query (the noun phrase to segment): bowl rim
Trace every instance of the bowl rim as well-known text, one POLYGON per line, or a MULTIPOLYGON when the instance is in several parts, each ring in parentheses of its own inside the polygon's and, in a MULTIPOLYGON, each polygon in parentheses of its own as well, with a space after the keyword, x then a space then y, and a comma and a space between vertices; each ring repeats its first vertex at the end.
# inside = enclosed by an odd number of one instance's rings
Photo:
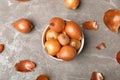
MULTIPOLYGON (((47 30, 51 29, 49 27, 49 25, 47 25, 44 29, 43 33, 42 34, 42 46, 46 54, 47 52, 45 49, 44 42, 45 44, 45 37, 47 30)), ((81 52, 84 46, 84 34, 82 29, 81 28, 82 38, 80 41, 81 41, 81 46, 79 50, 78 49, 77 54, 78 56, 81 52)), ((61 59, 59 59, 48 54, 48 56, 49 56, 54 59, 60 61, 65 61, 61 59)), ((70 21, 72 20, 67 20, 66 18, 66 21, 70 21)))

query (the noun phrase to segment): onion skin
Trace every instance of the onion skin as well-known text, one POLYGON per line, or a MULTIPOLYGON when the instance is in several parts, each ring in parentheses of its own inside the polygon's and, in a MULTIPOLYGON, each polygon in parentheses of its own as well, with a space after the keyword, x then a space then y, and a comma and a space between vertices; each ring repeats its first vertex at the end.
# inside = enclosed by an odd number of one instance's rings
POLYGON ((113 32, 118 32, 118 30, 120 26, 120 10, 113 9, 109 9, 111 10, 106 11, 104 15, 104 22, 107 27, 108 28, 113 32))
POLYGON ((64 4, 67 5, 65 6, 71 9, 75 9, 79 6, 80 2, 80 0, 64 0, 64 4))
POLYGON ((13 27, 17 29, 15 30, 17 30, 22 33, 26 33, 30 32, 33 26, 32 23, 27 19, 24 18, 20 19, 13 23, 12 24, 13 27))
POLYGON ((71 38, 79 40, 83 39, 82 38, 82 34, 80 26, 76 23, 72 21, 67 21, 66 23, 65 30, 66 34, 71 38))
POLYGON ((65 24, 64 20, 63 19, 58 17, 55 17, 51 19, 49 23, 49 26, 51 30, 58 32, 62 32, 64 30, 65 24))
POLYGON ((98 29, 98 25, 97 25, 96 21, 86 21, 82 23, 83 28, 87 30, 97 30, 98 29))
POLYGON ((101 42, 101 43, 96 46, 96 47, 98 50, 102 50, 106 48, 106 46, 104 42, 101 42))
POLYGON ((36 65, 34 62, 27 60, 21 60, 20 62, 15 64, 15 67, 16 71, 23 72, 28 72, 32 71, 33 67, 34 69, 36 65))
POLYGON ((76 55, 76 51, 75 48, 71 47, 73 46, 65 45, 67 46, 63 46, 60 51, 61 52, 57 53, 57 58, 61 59, 65 61, 69 61, 74 59, 76 55))

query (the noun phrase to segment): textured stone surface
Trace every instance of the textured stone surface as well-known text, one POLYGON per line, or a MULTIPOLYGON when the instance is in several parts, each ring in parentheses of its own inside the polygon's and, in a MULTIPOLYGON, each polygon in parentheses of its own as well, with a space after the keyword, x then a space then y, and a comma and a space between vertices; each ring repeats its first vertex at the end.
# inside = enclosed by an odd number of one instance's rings
POLYGON ((120 49, 120 31, 118 34, 114 33, 113 33, 106 27, 105 26, 103 22, 103 16, 105 11, 112 8, 119 9, 120 9, 120 0, 81 0, 81 4, 77 10, 71 10, 65 7, 63 1, 64 0, 30 0, 32 1, 22 3, 15 0, 0 0, 0 42, 5 44, 5 48, 4 52, 0 55, 0 80, 35 80, 37 76, 41 74, 45 74, 49 76, 50 80, 90 80, 91 73, 94 71, 102 72, 105 77, 105 80, 119 80, 120 78, 120 65, 116 62, 115 58, 116 54, 120 49), (99 30, 95 31, 90 31, 84 30, 85 38, 85 44, 84 48, 79 56, 77 56, 75 60, 68 62, 64 62, 56 61, 52 59, 47 55, 45 53, 43 49, 41 44, 42 38, 41 38, 43 30, 44 30, 50 18, 54 17, 55 16, 62 17, 62 18, 74 20, 75 21, 80 25, 85 21, 88 20, 96 20, 99 26, 99 30), (20 33, 14 29, 11 25, 11 23, 21 18, 27 18, 31 20, 34 24, 35 26, 33 30, 28 34, 24 34, 20 33), (15 63, 16 63, 24 59, 28 59, 35 62, 37 66, 33 71, 28 73, 24 73, 16 72, 14 68, 15 63), (105 49, 100 51, 95 48, 99 43, 101 43, 102 42, 106 43, 107 48, 105 49))

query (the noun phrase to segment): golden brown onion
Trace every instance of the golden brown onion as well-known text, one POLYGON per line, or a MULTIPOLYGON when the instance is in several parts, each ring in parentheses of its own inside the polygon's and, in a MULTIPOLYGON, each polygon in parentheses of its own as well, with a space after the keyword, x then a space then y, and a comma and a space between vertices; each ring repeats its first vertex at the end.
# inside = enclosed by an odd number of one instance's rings
POLYGON ((46 32, 46 40, 55 39, 57 39, 58 35, 58 33, 50 29, 46 32))
POLYGON ((67 7, 71 9, 75 9, 79 6, 80 0, 64 0, 64 2, 66 6, 67 7))
POLYGON ((81 45, 81 42, 79 40, 75 39, 71 39, 70 44, 72 46, 77 50, 80 49, 81 45))
POLYGON ((71 38, 81 40, 82 38, 82 34, 80 26, 76 23, 72 21, 67 21, 66 23, 65 30, 66 34, 71 38))
POLYGON ((67 45, 70 41, 69 37, 65 34, 63 33, 62 33, 58 35, 58 40, 61 45, 67 45))
POLYGON ((54 56, 58 53, 61 47, 59 42, 55 39, 52 39, 45 42, 45 48, 47 51, 49 55, 54 56))
POLYGON ((54 31, 58 32, 62 32, 64 30, 65 24, 64 20, 63 19, 58 17, 55 17, 51 19, 49 23, 50 30, 51 29, 54 31))
POLYGON ((97 72, 92 72, 91 79, 89 80, 104 80, 104 78, 102 74, 97 72))
POLYGON ((57 53, 57 58, 67 61, 73 60, 75 58, 76 54, 76 50, 71 46, 67 45, 68 46, 64 46, 61 48, 59 53, 57 53))
POLYGON ((120 26, 120 10, 113 9, 109 9, 111 10, 106 11, 104 15, 104 22, 107 27, 113 32, 118 32, 118 30, 120 26))
POLYGON ((16 28, 16 30, 20 31, 18 32, 26 33, 30 32, 33 26, 32 23, 27 19, 23 18, 18 20, 11 25, 15 28, 16 28))
POLYGON ((42 74, 43 75, 39 75, 36 80, 48 80, 48 77, 46 75, 42 74))

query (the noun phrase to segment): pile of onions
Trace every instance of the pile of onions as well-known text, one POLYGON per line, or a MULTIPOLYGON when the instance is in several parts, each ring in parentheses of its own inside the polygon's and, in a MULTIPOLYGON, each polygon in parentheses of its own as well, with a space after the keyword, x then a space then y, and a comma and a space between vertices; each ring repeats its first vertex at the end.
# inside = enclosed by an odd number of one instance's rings
POLYGON ((66 21, 61 18, 57 17, 55 17, 50 20, 48 28, 45 32, 45 37, 44 35, 45 40, 44 42, 44 46, 46 50, 49 55, 62 60, 67 61, 73 60, 77 54, 77 51, 80 49, 81 45, 81 41, 83 37, 82 36, 81 28, 80 27, 76 22, 72 21, 66 21))

